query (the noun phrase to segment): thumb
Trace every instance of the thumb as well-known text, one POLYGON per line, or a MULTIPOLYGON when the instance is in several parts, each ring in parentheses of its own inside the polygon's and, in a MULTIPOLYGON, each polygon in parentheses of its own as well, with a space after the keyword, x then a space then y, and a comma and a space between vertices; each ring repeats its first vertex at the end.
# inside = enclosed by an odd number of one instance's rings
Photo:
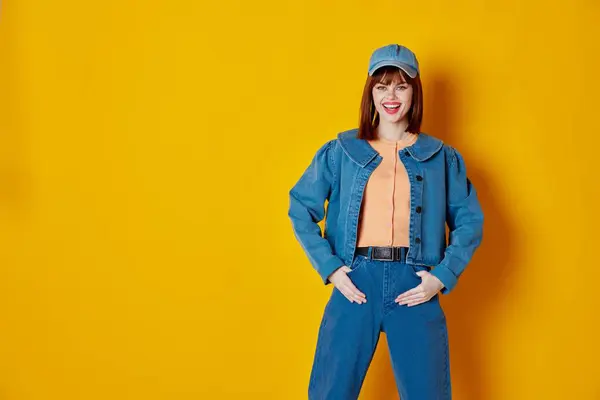
POLYGON ((345 273, 346 271, 346 273, 351 271, 351 268, 347 266, 342 266, 341 268, 345 273))
POLYGON ((422 271, 417 271, 416 274, 421 277, 424 275, 426 275, 426 271, 420 270, 422 271))

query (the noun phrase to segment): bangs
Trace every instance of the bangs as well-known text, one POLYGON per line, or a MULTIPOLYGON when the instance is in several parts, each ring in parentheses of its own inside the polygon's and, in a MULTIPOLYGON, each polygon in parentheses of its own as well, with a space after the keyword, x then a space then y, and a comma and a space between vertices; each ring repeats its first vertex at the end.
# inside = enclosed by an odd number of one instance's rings
POLYGON ((381 83, 385 85, 389 85, 395 79, 401 83, 409 83, 410 78, 404 71, 397 67, 393 66, 385 66, 378 69, 372 77, 374 82, 381 83))

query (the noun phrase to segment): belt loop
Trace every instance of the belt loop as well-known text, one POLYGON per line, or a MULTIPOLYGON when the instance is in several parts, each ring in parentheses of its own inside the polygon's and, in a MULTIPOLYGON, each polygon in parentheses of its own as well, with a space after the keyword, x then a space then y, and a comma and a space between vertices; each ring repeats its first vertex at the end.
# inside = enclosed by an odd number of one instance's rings
POLYGON ((373 247, 371 246, 369 246, 368 249, 367 253, 367 257, 368 259, 372 259, 372 251, 373 247))

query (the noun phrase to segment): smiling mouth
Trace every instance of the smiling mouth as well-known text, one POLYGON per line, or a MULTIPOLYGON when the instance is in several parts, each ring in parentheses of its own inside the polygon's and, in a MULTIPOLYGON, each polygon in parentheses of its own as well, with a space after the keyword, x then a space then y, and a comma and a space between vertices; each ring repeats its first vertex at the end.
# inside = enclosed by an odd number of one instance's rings
POLYGON ((402 104, 400 103, 382 103, 383 108, 387 114, 392 115, 397 114, 402 104))

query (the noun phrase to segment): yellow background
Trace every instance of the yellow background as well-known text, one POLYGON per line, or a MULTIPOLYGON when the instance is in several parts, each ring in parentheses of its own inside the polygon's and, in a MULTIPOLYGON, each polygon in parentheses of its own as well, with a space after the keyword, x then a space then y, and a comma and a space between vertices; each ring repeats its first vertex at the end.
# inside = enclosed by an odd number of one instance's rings
MULTIPOLYGON (((461 1, 241 2, 4 0, 0 20, 0 394, 1 400, 84 399, 305 399, 319 321, 332 286, 324 287, 294 238, 287 215, 288 193, 318 147, 341 130, 355 127, 370 52, 380 45, 397 42, 409 46, 419 57, 425 94, 425 130, 456 146, 464 155, 473 181, 479 190, 486 218, 484 242, 453 293, 441 301, 448 317, 454 397, 459 400, 550 399, 600 399, 598 325, 599 245, 598 125, 600 5, 594 1, 461 1)), ((384 335, 362 389, 361 399, 397 399, 384 335)))

